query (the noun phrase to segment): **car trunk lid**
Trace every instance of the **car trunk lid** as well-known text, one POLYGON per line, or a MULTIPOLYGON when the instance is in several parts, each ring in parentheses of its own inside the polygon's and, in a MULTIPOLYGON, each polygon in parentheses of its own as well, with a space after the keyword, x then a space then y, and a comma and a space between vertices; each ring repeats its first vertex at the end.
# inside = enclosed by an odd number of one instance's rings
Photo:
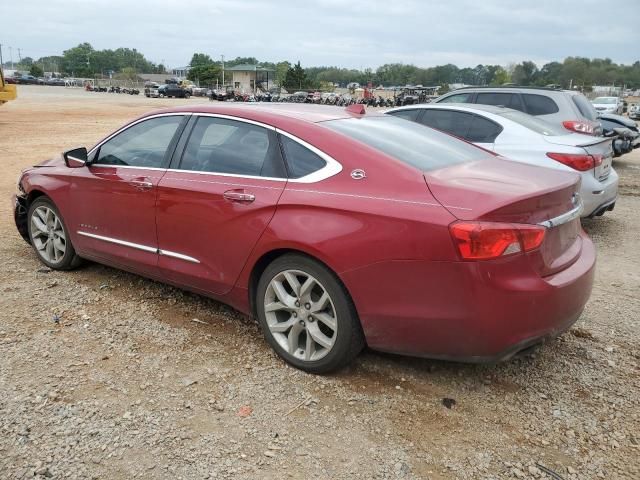
POLYGON ((611 172, 613 155, 612 143, 611 139, 609 139, 578 134, 567 134, 569 135, 551 136, 543 137, 553 150, 553 145, 575 147, 579 148, 587 154, 593 157, 595 166, 590 170, 593 176, 600 181, 605 180, 611 172))
POLYGON ((459 220, 514 223, 519 224, 539 224, 547 227, 545 238, 534 262, 540 274, 545 275, 559 271, 575 261, 580 251, 580 205, 578 192, 580 185, 580 175, 511 161, 497 157, 457 165, 424 173, 425 180, 434 197, 459 220))

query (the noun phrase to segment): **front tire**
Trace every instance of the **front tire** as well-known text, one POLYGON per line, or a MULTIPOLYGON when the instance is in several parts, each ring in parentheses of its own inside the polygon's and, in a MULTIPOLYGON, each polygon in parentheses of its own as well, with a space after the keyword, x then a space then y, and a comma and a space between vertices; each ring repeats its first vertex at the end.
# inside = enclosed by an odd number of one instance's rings
POLYGON ((69 270, 75 268, 81 264, 81 258, 77 255, 69 237, 67 228, 62 217, 53 202, 47 197, 39 197, 30 205, 28 213, 28 230, 30 242, 40 261, 50 268, 57 270, 69 270))
POLYGON ((322 264, 302 255, 288 254, 275 260, 266 268, 259 281, 256 293, 256 308, 259 322, 267 341, 281 358, 293 366, 310 373, 325 373, 339 369, 350 363, 364 347, 364 336, 352 301, 337 277, 322 264))

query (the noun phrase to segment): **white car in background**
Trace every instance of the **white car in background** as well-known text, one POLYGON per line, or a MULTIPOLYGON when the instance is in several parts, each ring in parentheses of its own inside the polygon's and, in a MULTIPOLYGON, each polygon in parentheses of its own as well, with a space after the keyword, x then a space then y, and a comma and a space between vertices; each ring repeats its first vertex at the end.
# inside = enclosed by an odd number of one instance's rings
POLYGON ((582 217, 599 216, 614 208, 618 193, 618 176, 612 167, 613 152, 611 139, 569 132, 562 127, 521 112, 503 107, 486 105, 445 103, 413 105, 391 109, 385 113, 423 124, 461 138, 512 160, 582 174, 581 195, 583 203, 582 217))
POLYGON ((609 113, 621 115, 623 112, 623 102, 620 98, 616 97, 597 97, 591 102, 598 113, 609 113))

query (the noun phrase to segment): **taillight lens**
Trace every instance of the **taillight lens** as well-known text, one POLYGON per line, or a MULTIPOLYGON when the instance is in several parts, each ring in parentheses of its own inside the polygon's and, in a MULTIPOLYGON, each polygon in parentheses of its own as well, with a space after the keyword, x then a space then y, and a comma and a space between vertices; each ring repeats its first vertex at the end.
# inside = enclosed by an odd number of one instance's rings
POLYGON ((461 256, 465 260, 488 260, 520 252, 526 252, 538 248, 544 240, 546 228, 541 226, 533 225, 487 222, 454 222, 449 229, 461 256))
POLYGON ((567 129, 579 133, 591 135, 595 135, 595 124, 591 122, 584 121, 578 120, 568 120, 563 122, 563 126, 567 129))
POLYGON ((579 171, 587 171, 601 165, 603 159, 602 155, 575 154, 555 153, 545 153, 548 157, 572 168, 579 171))

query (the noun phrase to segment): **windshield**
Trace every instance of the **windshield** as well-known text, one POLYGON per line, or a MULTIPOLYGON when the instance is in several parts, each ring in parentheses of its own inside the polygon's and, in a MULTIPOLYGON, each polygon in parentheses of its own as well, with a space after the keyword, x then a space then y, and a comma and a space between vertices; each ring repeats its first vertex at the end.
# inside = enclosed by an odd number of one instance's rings
POLYGON ((322 125, 363 143, 422 171, 427 171, 485 158, 490 158, 491 154, 482 149, 443 133, 423 125, 390 116, 341 119, 322 122, 322 125))
POLYGON ((567 130, 566 130, 558 124, 553 124, 538 118, 516 110, 504 109, 499 112, 492 112, 497 115, 515 122, 522 126, 542 135, 549 136, 558 136, 567 134, 567 130))
POLYGON ((598 104, 616 104, 617 102, 617 98, 615 97, 598 97, 593 100, 593 103, 598 104))

